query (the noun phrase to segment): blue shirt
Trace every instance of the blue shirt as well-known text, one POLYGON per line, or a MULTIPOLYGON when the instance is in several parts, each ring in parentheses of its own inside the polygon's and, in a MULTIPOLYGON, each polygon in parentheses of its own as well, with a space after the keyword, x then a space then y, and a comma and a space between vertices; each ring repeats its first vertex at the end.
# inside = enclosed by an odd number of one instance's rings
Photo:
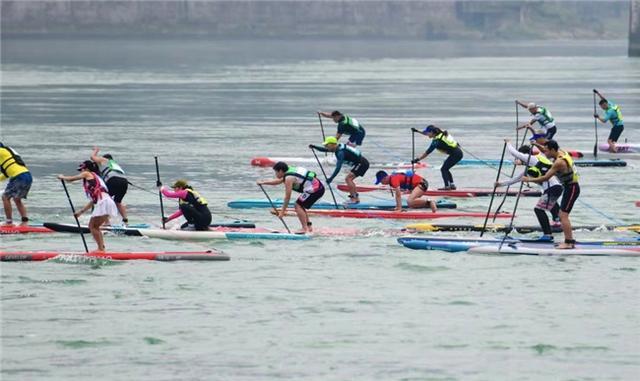
POLYGON ((618 114, 614 108, 616 104, 610 103, 609 102, 609 107, 606 111, 603 118, 605 122, 609 121, 612 123, 613 127, 618 127, 623 125, 623 124, 622 120, 618 117, 618 114))

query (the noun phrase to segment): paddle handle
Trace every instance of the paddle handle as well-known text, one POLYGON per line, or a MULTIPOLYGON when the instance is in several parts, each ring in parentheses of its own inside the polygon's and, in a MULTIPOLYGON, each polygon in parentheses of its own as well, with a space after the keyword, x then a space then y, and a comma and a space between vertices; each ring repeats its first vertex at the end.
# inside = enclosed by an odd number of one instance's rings
POLYGON ((68 200, 70 206, 75 220, 81 236, 85 250, 86 254, 87 253, 89 252, 87 244, 78 218, 76 215, 76 212, 72 201, 69 194, 65 181, 61 179, 61 182, 68 200))
MULTIPOLYGON (((486 228, 491 211, 492 206, 494 199, 497 187, 497 184, 494 183, 494 186, 487 213, 480 235, 480 237, 482 237, 486 229, 486 228)), ((495 182, 497 183, 499 180, 506 150, 507 144, 508 143, 504 142, 501 158, 498 171, 497 173, 495 182)), ((495 219, 495 214, 494 216, 494 221, 495 219)), ((497 215, 497 210, 496 213, 497 215)))
POLYGON ((264 188, 262 184, 258 184, 261 189, 267 198, 276 215, 278 217, 285 227, 288 233, 291 234, 291 232, 289 228, 283 218, 279 216, 278 211, 270 197, 264 188))
POLYGON ((333 190, 331 185, 328 181, 328 178, 322 165, 314 149, 310 148, 322 172, 333 199, 334 203, 336 209, 339 209, 333 190))
MULTIPOLYGON (((327 139, 326 138, 323 125, 322 118, 320 114, 321 113, 317 113, 321 130, 321 131, 323 142, 327 139)), ((325 151, 325 158, 328 154, 327 151, 326 153, 325 151)))
MULTIPOLYGON (((160 188, 158 191, 159 200, 160 204, 161 214, 162 228, 165 229, 164 211, 162 194, 160 188)), ((160 183, 160 177, 159 170, 158 157, 154 156, 155 161, 155 165, 157 178, 157 182, 160 183)))

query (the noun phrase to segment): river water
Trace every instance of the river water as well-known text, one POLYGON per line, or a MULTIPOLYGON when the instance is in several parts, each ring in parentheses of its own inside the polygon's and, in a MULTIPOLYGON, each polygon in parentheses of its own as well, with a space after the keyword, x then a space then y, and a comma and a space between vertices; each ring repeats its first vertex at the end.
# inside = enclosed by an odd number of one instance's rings
MULTIPOLYGON (((1 264, 1 379, 271 380, 282 379, 337 380, 627 380, 640 378, 640 262, 633 258, 580 258, 488 257, 404 249, 389 232, 403 227, 407 221, 314 219, 316 227, 366 228, 366 235, 297 241, 189 243, 114 236, 106 237, 109 250, 187 250, 213 246, 231 255, 231 262, 177 263, 88 261, 33 263, 1 264)), ((368 132, 362 152, 373 162, 411 159, 411 128, 433 123, 447 129, 464 145, 466 158, 499 158, 504 137, 514 138, 515 98, 548 106, 558 122, 560 146, 591 152, 594 142, 592 87, 622 106, 626 128, 622 139, 640 141, 640 60, 625 58, 625 44, 617 41, 597 42, 475 44, 372 41, 2 40, 2 142, 18 149, 36 177, 28 201, 31 218, 38 221, 73 222, 66 198, 55 174, 71 174, 96 144, 123 164, 131 182, 147 191, 131 188, 126 197, 132 222, 158 222, 154 156, 158 156, 163 182, 185 177, 208 199, 216 219, 245 218, 267 227, 280 228, 279 222, 265 210, 240 211, 225 208, 230 199, 263 197, 254 180, 271 176, 273 171, 248 166, 254 156, 311 156, 306 145, 322 141, 315 111, 338 109, 361 120, 368 132)), ((638 223, 639 156, 629 156, 627 168, 581 168, 582 195, 571 216, 575 224, 638 223)), ((1 248, 15 250, 82 250, 80 236, 57 234, 1 237, 1 248)), ((496 171, 487 167, 456 167, 453 172, 458 187, 491 187, 496 171)), ((535 224, 533 198, 520 199, 516 224, 535 224)), ((435 153, 427 160, 432 167, 421 171, 435 188, 443 184, 437 168, 443 157, 435 153)), ((486 211, 488 198, 456 199, 460 210, 486 211)), ((577 232, 577 238, 633 237, 626 233, 577 232)), ((69 186, 75 204, 85 203, 79 184, 69 186)), ((599 125, 599 142, 605 141, 610 127, 599 125)), ((282 188, 267 188, 272 197, 282 197, 282 188)), ((478 220, 453 219, 439 222, 482 223, 478 220)), ((375 170, 370 170, 361 183, 372 183, 375 170)), ((325 119, 324 129, 331 134, 336 126, 325 119)), ((515 200, 508 200, 504 209, 513 210, 515 200)), ((523 108, 518 116, 522 123, 528 116, 523 108)), ((297 219, 289 218, 289 225, 298 228, 297 219)), ((418 139, 418 151, 428 143, 418 139)), ((384 193, 367 197, 388 198, 384 193)))

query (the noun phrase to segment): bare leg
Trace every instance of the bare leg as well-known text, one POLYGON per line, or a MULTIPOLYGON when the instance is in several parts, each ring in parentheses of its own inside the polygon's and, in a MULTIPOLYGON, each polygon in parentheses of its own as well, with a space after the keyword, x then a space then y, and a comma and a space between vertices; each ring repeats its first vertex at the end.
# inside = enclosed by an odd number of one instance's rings
POLYGON ((308 217, 306 212, 304 208, 298 204, 296 202, 295 206, 295 210, 300 222, 302 227, 301 232, 305 233, 310 232, 308 225, 308 217))
POLYGON ((3 194, 2 198, 5 215, 7 221, 11 221, 12 219, 12 208, 10 200, 10 198, 9 198, 4 195, 3 194))
MULTIPOLYGON (((26 208, 24 204, 20 198, 14 198, 14 203, 15 203, 21 217, 24 218, 28 217, 26 208)), ((28 225, 28 221, 27 222, 23 222, 20 224, 24 225, 28 225)))
POLYGON ((116 203, 116 206, 118 210, 120 215, 121 215, 123 220, 127 220, 128 219, 127 215, 127 211, 126 206, 124 203, 116 203))
POLYGON ((358 197, 357 196, 357 192, 356 185, 354 181, 355 176, 354 175, 354 174, 350 172, 347 176, 346 175, 345 181, 349 189, 350 197, 353 202, 358 202, 360 201, 358 197))
MULTIPOLYGON (((563 211, 560 211, 559 215, 565 239, 565 241, 573 240, 572 229, 571 223, 569 218, 569 214, 563 211)), ((573 244, 562 243, 556 248, 563 249, 568 249, 575 248, 573 244)))
POLYGON ((609 148, 609 152, 614 153, 616 153, 617 152, 616 147, 616 142, 610 139, 608 139, 609 148))
POLYGON ((97 251, 105 251, 104 239, 101 229, 100 231, 100 226, 104 224, 108 220, 108 216, 100 216, 98 217, 92 217, 89 222, 89 228, 92 235, 98 246, 97 251))

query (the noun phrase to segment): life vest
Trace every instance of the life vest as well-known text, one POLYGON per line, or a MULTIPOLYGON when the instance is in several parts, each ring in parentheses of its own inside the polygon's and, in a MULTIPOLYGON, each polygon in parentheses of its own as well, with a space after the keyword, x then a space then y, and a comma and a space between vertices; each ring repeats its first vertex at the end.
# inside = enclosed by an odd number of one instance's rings
POLYGON ((106 180, 108 180, 112 175, 113 177, 112 173, 119 177, 124 177, 125 173, 123 169, 113 160, 109 159, 107 163, 103 169, 101 171, 101 176, 106 180))
POLYGON ((548 126, 546 125, 551 124, 555 121, 551 114, 545 107, 539 106, 537 107, 536 114, 542 115, 543 119, 538 121, 542 127, 543 126, 548 126))
POLYGON ((343 158, 344 162, 351 164, 356 164, 360 162, 361 156, 361 152, 357 149, 347 145, 340 143, 336 152, 336 153, 341 150, 345 153, 343 153, 343 158))
POLYGON ((535 178, 539 177, 544 176, 551 167, 552 167, 553 163, 546 157, 542 154, 535 155, 537 161, 536 165, 527 167, 527 176, 535 178))
POLYGON ((199 208, 208 205, 207 201, 200 194, 189 187, 183 189, 188 192, 186 199, 179 198, 178 205, 183 205, 188 204, 194 206, 195 208, 199 208))
POLYGON ((579 176, 572 157, 567 152, 563 152, 565 153, 559 158, 566 161, 569 168, 569 172, 561 174, 557 174, 558 179, 563 185, 567 185, 573 183, 578 183, 579 176))
POLYGON ((361 132, 362 128, 357 119, 344 115, 342 120, 339 123, 344 125, 349 128, 353 130, 352 134, 353 133, 361 132))
POLYGON ((98 175, 93 172, 89 172, 92 176, 92 180, 83 179, 83 186, 85 193, 92 201, 95 205, 100 199, 102 199, 103 193, 108 192, 108 188, 102 179, 98 175))
POLYGON ((287 176, 291 176, 294 177, 294 182, 292 188, 295 191, 300 193, 304 192, 304 186, 307 181, 313 181, 317 176, 315 172, 309 171, 301 167, 297 167, 289 166, 287 172, 285 172, 284 177, 285 181, 287 176))
POLYGON ((441 142, 446 146, 447 150, 444 150, 440 148, 437 150, 447 153, 454 149, 458 147, 458 144, 456 140, 450 135, 449 134, 445 135, 444 132, 440 133, 434 137, 434 140, 441 142))
POLYGON ((609 109, 613 109, 615 112, 615 117, 609 119, 614 127, 622 124, 623 118, 621 112, 621 110, 619 106, 615 104, 610 104, 610 105, 609 109))
POLYGON ((399 188, 405 190, 412 190, 423 181, 423 178, 412 171, 408 171, 404 172, 395 172, 390 175, 391 179, 389 181, 391 185, 391 183, 393 178, 402 178, 399 185, 399 188))
POLYGON ((23 173, 28 172, 28 169, 22 158, 14 151, 10 147, 4 146, 0 146, 0 170, 3 176, 8 178, 12 178, 17 176, 23 173))

